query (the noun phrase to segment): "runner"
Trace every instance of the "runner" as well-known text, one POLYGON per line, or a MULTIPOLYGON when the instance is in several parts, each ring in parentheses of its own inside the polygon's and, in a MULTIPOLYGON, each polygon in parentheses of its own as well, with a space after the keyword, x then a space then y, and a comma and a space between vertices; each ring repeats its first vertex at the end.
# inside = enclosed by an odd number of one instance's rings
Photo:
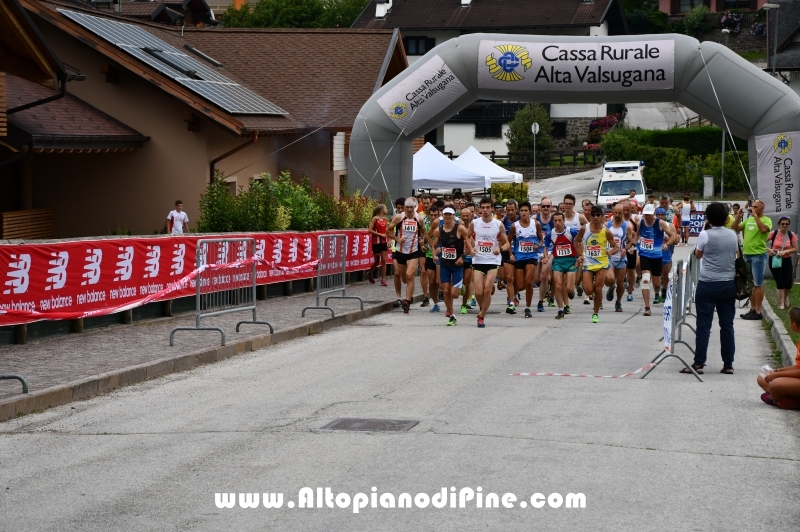
POLYGON ((530 202, 524 200, 519 206, 520 219, 512 225, 509 235, 509 240, 514 246, 510 258, 514 268, 514 286, 517 291, 525 290, 526 307, 524 313, 525 318, 532 318, 531 307, 533 295, 533 285, 536 281, 535 277, 537 270, 539 250, 543 241, 542 226, 535 220, 530 220, 530 202))
POLYGON ((641 286, 645 309, 644 316, 650 316, 650 291, 651 281, 657 295, 659 290, 661 282, 663 250, 668 247, 670 243, 677 242, 678 238, 673 226, 655 217, 655 210, 652 205, 646 205, 643 210, 643 216, 639 223, 636 237, 642 272, 641 286), (663 238, 666 232, 667 238, 663 238))
MULTIPOLYGON (((627 251, 626 257, 627 265, 627 301, 630 302, 634 300, 633 293, 634 287, 639 287, 639 278, 637 277, 638 259, 638 255, 635 247, 630 246, 626 249, 633 251, 627 251)), ((623 220, 630 225, 635 237, 638 229, 639 216, 634 212, 635 208, 628 199, 622 201, 623 209, 623 220)))
MULTIPOLYGON (((430 275, 427 271, 428 259, 433 257, 431 248, 428 246, 425 255, 425 260, 421 260, 419 265, 420 279, 420 283, 423 294, 423 300, 420 307, 426 307, 430 305, 430 295, 432 292, 429 288, 430 275)), ((423 222, 425 227, 425 235, 430 234, 431 222, 430 210, 433 204, 431 195, 426 193, 420 196, 420 205, 418 208, 418 215, 423 222)), ((433 277, 435 282, 437 272, 433 272, 433 277)))
POLYGON ((575 243, 575 239, 578 234, 579 230, 574 228, 568 228, 564 226, 564 213, 555 213, 553 217, 554 226, 552 231, 545 236, 543 262, 552 262, 551 269, 553 273, 555 297, 558 307, 558 312, 555 319, 562 320, 566 314, 570 314, 570 307, 566 302, 574 296, 574 275, 570 276, 570 273, 574 274, 577 270, 576 263, 578 253, 575 243), (551 260, 550 255, 551 249, 553 255, 551 260))
MULTIPOLYGON (((541 261, 544 255, 544 248, 539 252, 539 301, 537 307, 537 312, 544 312, 544 298, 548 297, 548 306, 555 306, 552 296, 548 296, 551 275, 551 268, 550 261, 541 261)), ((539 215, 537 215, 536 220, 541 228, 545 238, 552 231, 554 224, 551 211, 552 201, 546 196, 541 198, 539 215)), ((548 246, 548 250, 552 255, 552 246, 548 246)))
MULTIPOLYGON (((661 287, 660 294, 657 293, 654 299, 654 304, 664 303, 666 300, 666 291, 669 284, 669 275, 671 271, 673 246, 669 245, 663 252, 662 257, 662 264, 661 287)), ((655 210, 656 217, 666 222, 671 226, 673 225, 667 220, 668 214, 665 208, 659 207, 655 210)))
MULTIPOLYGON (((397 260, 397 250, 398 252, 397 242, 387 232, 387 238, 392 239, 391 248, 393 259, 393 279, 396 295, 396 300, 392 308, 401 308, 403 299, 401 293, 402 285, 405 281, 400 275, 399 263, 397 260)), ((406 198, 400 197, 395 200, 395 207, 392 219, 399 215, 404 213, 406 198)), ((401 228, 397 227, 394 229, 394 233, 398 234, 401 228)))
POLYGON ((599 323, 599 312, 602 301, 602 291, 609 266, 609 255, 613 256, 619 252, 620 248, 614 241, 614 234, 605 226, 604 219, 605 212, 601 206, 593 206, 591 212, 592 221, 581 228, 576 238, 582 244, 583 254, 578 260, 578 264, 583 266, 583 285, 585 291, 592 290, 594 296, 594 308, 592 316, 592 323, 599 323), (607 248, 608 243, 611 247, 610 252, 607 248))
MULTIPOLYGON (((436 204, 432 204, 429 209, 428 216, 425 223, 427 242, 428 244, 425 256, 425 269, 421 276, 426 275, 429 292, 435 299, 430 311, 430 313, 439 312, 438 298, 439 288, 438 284, 439 272, 439 256, 437 248, 433 244, 433 232, 441 221, 439 208, 436 204)), ((424 300, 421 307, 426 306, 424 300)))
POLYGON ((407 198, 404 205, 405 212, 394 217, 387 229, 391 238, 397 242, 397 259, 399 275, 406 283, 406 298, 402 302, 403 313, 408 314, 413 297, 415 285, 414 279, 419 265, 419 258, 424 255, 425 243, 425 236, 423 232, 423 225, 416 212, 417 204, 415 198, 407 198), (396 227, 399 227, 399 234, 390 235, 396 227))
POLYGON ((688 245, 689 234, 691 222, 691 211, 695 211, 695 207, 691 198, 690 194, 686 193, 683 196, 683 201, 678 204, 676 208, 678 209, 680 213, 681 233, 679 246, 684 246, 688 245))
MULTIPOLYGON (((474 249, 469 252, 465 252, 464 257, 464 278, 462 292, 463 297, 460 312, 462 314, 466 314, 478 304, 475 300, 473 282, 473 276, 472 253, 474 249)), ((472 209, 468 207, 461 211, 461 218, 467 229, 474 218, 472 209)), ((470 242, 470 248, 472 243, 470 242)))
MULTIPOLYGON (((584 225, 589 222, 590 209, 592 204, 590 200, 586 199, 582 200, 582 206, 583 212, 577 214, 574 210, 576 203, 576 199, 574 195, 570 194, 565 194, 563 203, 565 210, 564 223, 565 227, 578 230, 584 225)), ((581 279, 577 274, 577 270, 567 273, 569 286, 577 286, 578 295, 582 294, 581 279)), ((588 305, 588 297, 585 297, 584 302, 588 305)))
POLYGON ((505 214, 505 206, 499 203, 495 203, 494 205, 494 209, 493 218, 497 220, 501 220, 504 218, 505 214))
POLYGON ((468 253, 472 251, 472 245, 468 238, 469 230, 455 218, 455 210, 451 207, 446 207, 443 211, 443 220, 440 225, 434 227, 433 248, 438 249, 441 244, 440 257, 440 280, 443 291, 448 321, 447 325, 452 326, 457 324, 452 301, 460 295, 463 284, 464 257, 465 247, 468 253))
MULTIPOLYGON (((511 314, 516 314, 516 307, 519 303, 517 293, 522 288, 515 288, 515 266, 512 261, 511 256, 511 249, 513 249, 514 243, 513 239, 509 238, 511 245, 510 249, 501 253, 501 267, 498 272, 498 279, 505 284, 507 292, 507 304, 506 313, 511 314)), ((512 199, 506 203, 505 209, 506 215, 502 220, 507 237, 509 235, 514 225, 518 220, 517 210, 518 206, 516 200, 512 199)))
POLYGON ((628 223, 624 219, 623 207, 621 203, 616 203, 613 208, 613 214, 612 218, 606 225, 613 235, 614 242, 620 249, 618 253, 609 257, 609 263, 611 268, 610 275, 606 275, 605 285, 608 287, 606 298, 609 302, 613 300, 614 289, 616 286, 616 295, 615 312, 622 312, 622 308, 621 301, 625 291, 625 278, 627 271, 627 253, 633 246, 633 234, 632 223, 628 223))
POLYGON ((509 250, 509 244, 501 221, 492 218, 492 203, 490 198, 485 198, 480 201, 481 218, 472 221, 469 237, 474 239, 476 244, 473 259, 473 265, 476 294, 480 309, 477 319, 477 326, 481 328, 485 327, 484 319, 491 302, 494 282, 501 259, 500 255, 502 249, 509 250))
POLYGON ((388 253, 386 232, 387 224, 386 216, 387 212, 386 205, 380 204, 373 209, 373 216, 369 228, 369 232, 372 238, 372 250, 374 258, 373 264, 370 268, 368 275, 369 282, 375 284, 375 278, 373 273, 380 265, 381 281, 381 286, 387 286, 386 278, 387 254, 388 253))

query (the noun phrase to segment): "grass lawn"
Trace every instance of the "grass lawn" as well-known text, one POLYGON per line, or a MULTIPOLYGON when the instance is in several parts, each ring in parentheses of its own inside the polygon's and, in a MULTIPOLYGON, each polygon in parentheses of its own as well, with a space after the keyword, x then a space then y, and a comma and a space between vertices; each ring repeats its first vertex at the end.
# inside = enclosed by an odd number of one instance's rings
MULTIPOLYGON (((800 335, 793 332, 791 330, 788 314, 789 310, 778 310, 778 304, 776 286, 774 279, 764 279, 765 296, 773 310, 781 319, 784 326, 795 344, 800 340, 800 335)), ((790 295, 790 301, 793 306, 800 306, 800 285, 795 284, 790 295)))
POLYGON ((766 59, 766 52, 738 52, 739 55, 748 61, 753 61, 766 59))

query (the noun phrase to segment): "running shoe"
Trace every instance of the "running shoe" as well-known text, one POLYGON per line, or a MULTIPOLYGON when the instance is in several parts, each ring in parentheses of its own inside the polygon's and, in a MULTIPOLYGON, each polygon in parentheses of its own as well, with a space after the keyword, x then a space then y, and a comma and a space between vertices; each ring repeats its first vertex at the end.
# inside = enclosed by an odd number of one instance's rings
POLYGON ((462 286, 461 289, 461 296, 465 295, 466 291, 466 286, 462 286))
POLYGON ((368 274, 368 280, 371 284, 375 284, 376 281, 374 277, 370 274, 369 276, 368 274))
POLYGON ((544 306, 543 301, 539 301, 537 305, 537 311, 540 312, 544 312, 544 306))
POLYGON ((615 305, 615 312, 621 312, 623 311, 622 307, 621 302, 616 302, 615 305))
POLYGON ((463 314, 467 314, 468 309, 466 305, 461 305, 460 309, 460 313, 463 314))
POLYGON ((641 282, 641 276, 636 276, 635 283, 635 288, 640 288, 641 282))
POLYGON ((455 317, 451 315, 447 323, 447 326, 452 326, 456 325, 457 321, 455 317))
POLYGON ((574 299, 575 295, 575 292, 568 292, 568 297, 570 300, 574 299))
POLYGON ((752 312, 745 315, 742 315, 741 318, 747 320, 762 320, 763 317, 761 313, 752 312))
POLYGON ((431 308, 430 311, 432 313, 440 312, 440 307, 439 305, 435 303, 431 308))
POLYGON ((554 298, 552 296, 548 296, 548 307, 554 307, 556 306, 554 298))
POLYGON ((583 294, 583 289, 581 285, 577 285, 576 288, 578 296, 582 296, 583 294))
POLYGON ((660 294, 657 294, 654 298, 653 304, 661 304, 663 301, 660 296, 660 294))
POLYGON ((532 313, 530 309, 531 308, 525 308, 524 313, 524 317, 527 318, 532 318, 532 313))
POLYGON ((477 319, 477 327, 479 328, 483 328, 485 327, 484 318, 480 316, 478 316, 477 319))
POLYGON ((497 289, 498 289, 502 290, 506 288, 506 283, 503 281, 497 281, 497 289))
POLYGON ((420 306, 423 307, 425 307, 429 306, 430 302, 430 298, 426 296, 427 297, 424 297, 422 302, 420 306))
POLYGON ((564 313, 567 315, 571 314, 571 307, 568 305, 566 305, 564 309, 564 313))
POLYGON ((650 307, 645 307, 645 309, 643 315, 644 316, 651 316, 651 311, 650 307))
POLYGON ((666 291, 667 290, 663 289, 661 291, 661 298, 662 302, 666 301, 666 291))
POLYGON ((599 323, 599 318, 598 314, 592 314, 592 323, 599 323))
POLYGON ((761 396, 761 400, 765 403, 772 406, 777 406, 775 402, 772 399, 770 394, 765 392, 761 396))
POLYGON ((628 294, 627 296, 627 300, 628 302, 632 302, 634 299, 633 295, 632 294, 628 294))
POLYGON ((407 314, 408 314, 410 310, 410 306, 411 302, 407 300, 403 300, 401 305, 404 313, 407 314))
POLYGON ((402 301, 401 299, 397 299, 393 305, 393 308, 400 308, 402 305, 402 301))
POLYGON ((520 301, 518 293, 514 300, 514 306, 519 306, 520 301))
POLYGON ((438 302, 443 302, 444 300, 444 296, 443 292, 440 291, 438 295, 438 302))
POLYGON ((539 283, 535 283, 534 282, 533 287, 538 289, 540 286, 540 284, 539 283))
POLYGON ((472 308, 473 307, 477 306, 477 301, 474 295, 467 301, 467 306, 472 308))
POLYGON ((611 301, 613 300, 614 295, 615 285, 613 285, 608 288, 606 295, 606 300, 610 302, 611 301))
POLYGON ((511 304, 508 304, 506 311, 507 314, 516 314, 516 310, 515 305, 511 304))
POLYGON ((588 296, 584 296, 584 299, 583 303, 584 305, 588 305, 590 304, 590 300, 589 300, 588 296))
POLYGON ((382 279, 380 285, 386 287, 384 286, 388 286, 387 281, 384 279, 382 279))
POLYGON ((560 310, 559 310, 555 318, 557 320, 561 320, 565 319, 565 312, 560 310))
POLYGON ((446 318, 450 318, 451 316, 450 312, 448 311, 446 311, 445 316, 446 318))

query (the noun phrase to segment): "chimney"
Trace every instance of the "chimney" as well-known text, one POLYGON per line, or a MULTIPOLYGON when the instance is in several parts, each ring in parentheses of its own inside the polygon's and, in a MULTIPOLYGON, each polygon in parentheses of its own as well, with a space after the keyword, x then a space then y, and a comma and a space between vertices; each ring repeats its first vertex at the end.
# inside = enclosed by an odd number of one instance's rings
POLYGON ((472 1, 473 0, 461 0, 461 6, 464 7, 469 7, 472 1))
POLYGON ((392 0, 376 0, 376 18, 384 18, 387 13, 391 10, 392 4, 392 0))

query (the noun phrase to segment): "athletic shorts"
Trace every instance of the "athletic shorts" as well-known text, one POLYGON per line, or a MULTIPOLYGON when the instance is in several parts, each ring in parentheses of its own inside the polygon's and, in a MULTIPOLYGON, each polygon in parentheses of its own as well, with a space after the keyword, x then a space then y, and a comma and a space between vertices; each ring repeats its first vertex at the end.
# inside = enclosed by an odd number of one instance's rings
POLYGON ((640 260, 641 270, 650 272, 652 276, 656 277, 660 277, 662 274, 662 267, 663 263, 661 258, 651 258, 643 256, 640 256, 640 260))
POLYGON ((417 259, 422 257, 423 255, 421 251, 418 250, 411 253, 405 254, 407 253, 402 253, 398 252, 393 254, 393 258, 397 261, 399 265, 406 265, 409 260, 417 259))
POLYGON ((426 257, 425 264, 425 269, 428 270, 435 271, 437 265, 433 258, 429 257, 426 257))
POLYGON ((627 267, 627 257, 623 256, 624 257, 618 258, 610 257, 609 260, 610 266, 615 269, 622 269, 627 267))
POLYGON ((481 264, 473 263, 472 266, 474 271, 479 272, 483 274, 487 274, 489 272, 493 270, 497 270, 499 267, 499 265, 493 264, 481 264))
POLYGON ((570 273, 577 272, 576 262, 577 258, 575 257, 557 257, 552 259, 552 270, 555 272, 566 273, 570 273))
POLYGON ((510 251, 505 251, 501 250, 501 266, 510 263, 510 251))
POLYGON ((521 259, 523 260, 518 259, 514 264, 514 268, 518 270, 524 270, 527 265, 531 265, 535 267, 538 263, 538 259, 533 258, 531 259, 521 259))
POLYGON ((636 268, 637 256, 637 251, 635 250, 634 249, 633 253, 627 253, 626 251, 627 269, 632 270, 636 268))
POLYGON ((451 288, 461 288, 463 284, 463 266, 451 266, 442 264, 440 267, 440 283, 443 284, 447 283, 451 285, 451 288))
POLYGON ((682 220, 681 222, 681 226, 684 227, 688 227, 690 226, 691 222, 690 220, 682 220))
POLYGON ((609 269, 609 265, 607 264, 605 265, 584 265, 583 267, 583 271, 586 272, 590 272, 594 273, 599 271, 601 270, 605 270, 609 269))
POLYGON ((373 244, 372 245, 372 253, 375 255, 388 251, 388 248, 386 243, 375 243, 373 244))

